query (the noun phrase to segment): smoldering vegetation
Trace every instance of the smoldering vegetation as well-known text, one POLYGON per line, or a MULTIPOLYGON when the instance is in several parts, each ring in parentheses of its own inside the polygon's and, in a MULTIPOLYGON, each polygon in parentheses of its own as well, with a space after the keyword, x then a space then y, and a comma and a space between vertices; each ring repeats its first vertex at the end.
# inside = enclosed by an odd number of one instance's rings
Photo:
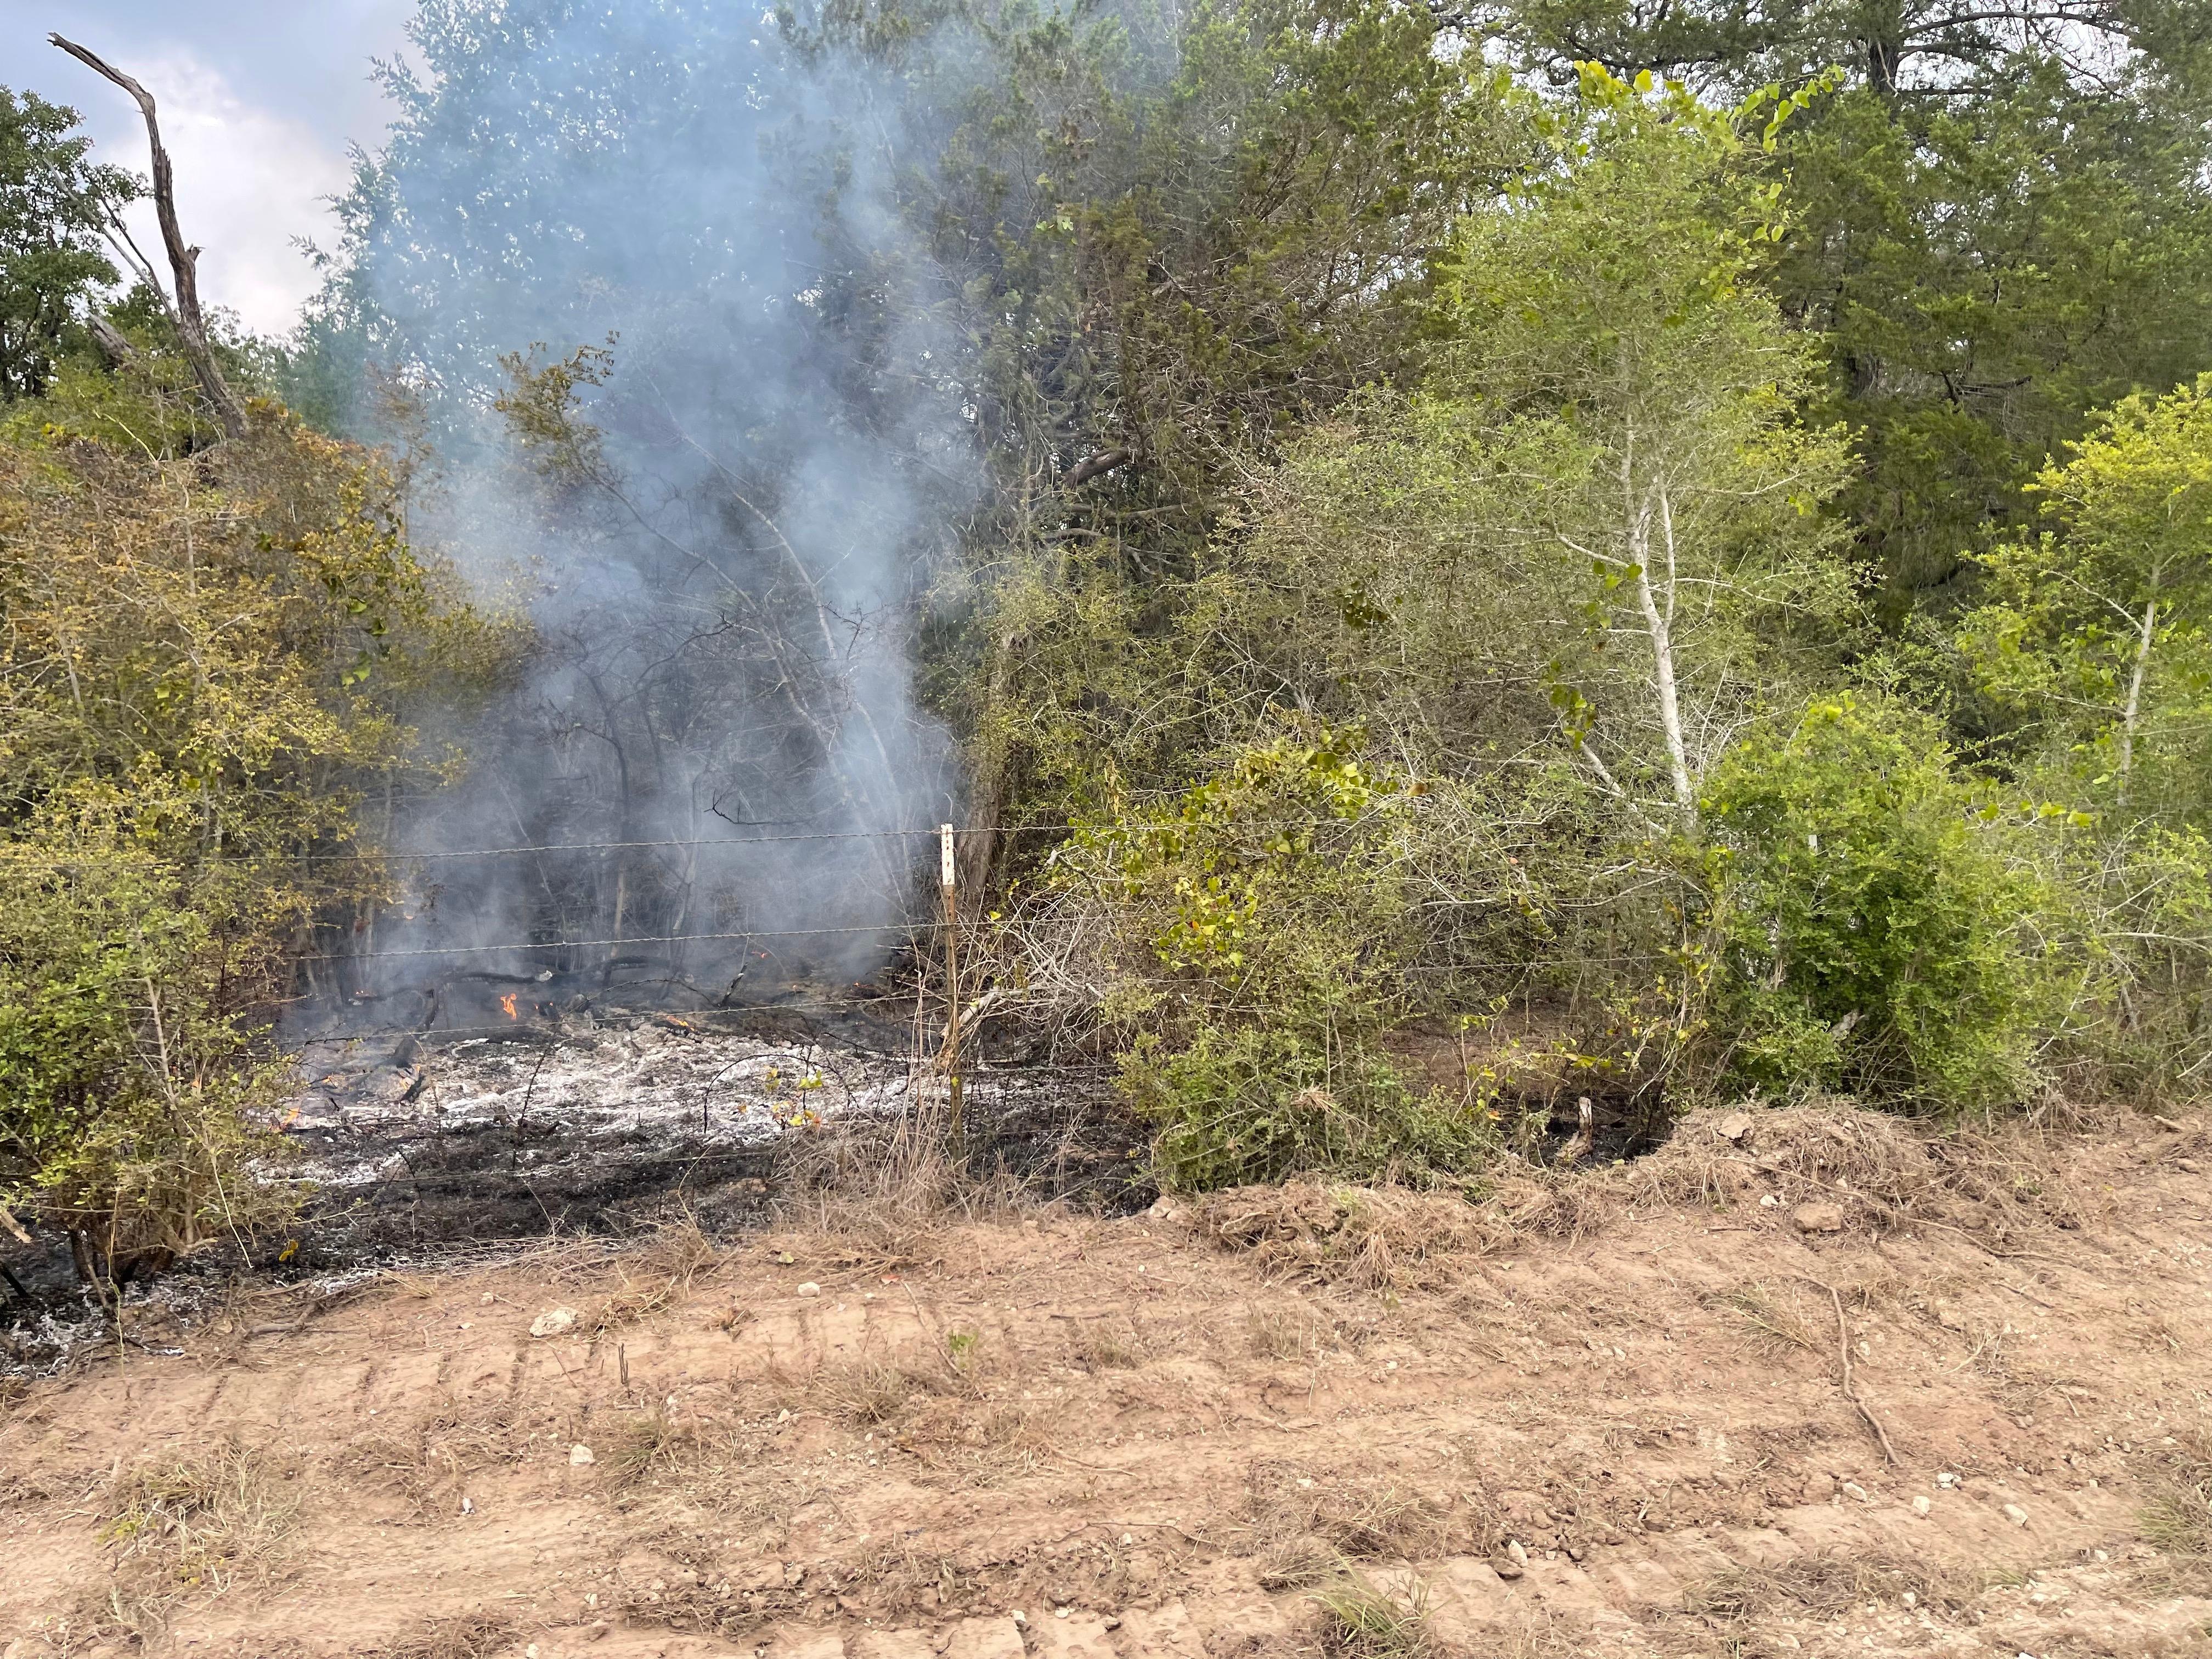
POLYGON ((468 972, 560 975, 566 990, 714 1003, 744 975, 848 980, 895 944, 928 835, 959 796, 944 726, 916 707, 909 665, 915 597, 979 479, 958 388, 927 373, 943 351, 927 266, 896 211, 888 134, 913 118, 896 80, 849 52, 805 53, 772 19, 721 5, 635 4, 597 9, 426 7, 411 26, 409 62, 383 74, 399 117, 346 200, 338 269, 310 329, 348 427, 415 457, 410 534, 448 556, 477 595, 527 622, 528 649, 475 708, 425 713, 469 762, 459 782, 384 805, 398 893, 360 914, 309 975, 313 990, 356 1008, 468 972))

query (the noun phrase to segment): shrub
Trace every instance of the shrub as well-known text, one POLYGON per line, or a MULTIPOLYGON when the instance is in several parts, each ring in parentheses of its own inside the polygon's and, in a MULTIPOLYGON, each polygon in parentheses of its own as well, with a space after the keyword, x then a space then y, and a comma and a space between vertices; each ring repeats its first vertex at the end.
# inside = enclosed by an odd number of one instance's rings
POLYGON ((311 989, 328 987, 308 958, 383 893, 386 873, 359 830, 364 798, 391 803, 450 774, 407 722, 427 691, 448 697, 488 683, 514 642, 449 595, 401 534, 399 483, 375 457, 311 433, 281 410, 258 404, 246 436, 185 454, 154 447, 173 440, 168 359, 149 352, 135 369, 112 377, 64 374, 40 402, 0 425, 0 1200, 70 1231, 81 1268, 94 1279, 247 1235, 284 1197, 259 1176, 284 1082, 255 1038, 302 970, 311 989))
POLYGON ((1848 699, 1812 705, 1792 726, 1759 731, 1739 743, 1713 771, 1703 802, 1706 866, 1715 894, 1712 916, 1724 969, 1717 977, 1715 1028, 1726 1046, 1725 1068, 1743 1084, 1784 1093, 1848 1088, 1869 1103, 1939 1112, 1993 1108, 2017 1099, 2032 1082, 2047 975, 2030 945, 2026 926, 2039 908, 2036 883, 2000 843, 2010 828, 1995 807, 1981 807, 1945 750, 1907 717, 1848 699))
POLYGON ((1203 1027, 1186 1046, 1170 1050, 1156 1037, 1140 1038, 1121 1060, 1124 1093, 1159 1128, 1153 1153, 1161 1179, 1177 1188, 1200 1189, 1277 1180, 1302 1170, 1329 1170, 1358 1179, 1419 1180, 1478 1169, 1498 1152, 1500 1139, 1491 1114, 1436 1091, 1419 1095, 1376 1053, 1356 1044, 1332 1054, 1304 1032, 1257 1024, 1231 1030, 1203 1027))

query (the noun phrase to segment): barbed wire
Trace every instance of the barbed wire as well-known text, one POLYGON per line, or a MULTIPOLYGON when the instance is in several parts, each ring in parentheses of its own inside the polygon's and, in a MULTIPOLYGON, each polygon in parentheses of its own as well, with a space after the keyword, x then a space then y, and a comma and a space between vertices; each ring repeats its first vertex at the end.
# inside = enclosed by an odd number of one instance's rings
MULTIPOLYGON (((914 828, 877 830, 813 831, 799 834, 559 842, 450 849, 361 849, 260 855, 272 862, 295 863, 392 861, 415 863, 584 852, 670 849, 723 846, 763 846, 825 842, 894 840, 939 837, 941 824, 914 828)), ((1176 819, 1162 822, 1111 824, 1060 823, 953 826, 955 836, 1085 832, 1129 835, 1200 827, 1176 819)), ((0 860, 60 869, 96 866, 137 867, 165 861, 155 856, 141 859, 97 855, 27 857, 0 842, 0 860)), ((1255 831, 1328 828, 1353 829, 1374 822, 1378 815, 1367 814, 1354 817, 1325 817, 1236 821, 1224 828, 1255 831)), ((254 862, 255 855, 217 854, 213 861, 254 862)))
POLYGON ((641 935, 608 939, 511 942, 354 953, 338 952, 308 955, 289 959, 301 962, 362 962, 416 957, 459 956, 520 951, 563 951, 641 945, 744 940, 749 941, 817 936, 931 931, 942 923, 898 922, 852 927, 777 929, 655 936, 641 935))

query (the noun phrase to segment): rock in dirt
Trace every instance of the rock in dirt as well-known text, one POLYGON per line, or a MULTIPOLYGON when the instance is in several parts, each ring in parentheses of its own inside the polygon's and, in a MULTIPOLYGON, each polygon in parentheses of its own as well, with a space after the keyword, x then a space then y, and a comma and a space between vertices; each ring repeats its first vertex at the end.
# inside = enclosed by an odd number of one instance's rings
POLYGON ((1500 1555, 1492 1558, 1489 1564, 1496 1575, 1502 1580, 1509 1581, 1516 1580, 1523 1576, 1524 1568, 1507 1556, 1500 1555))
POLYGON ((817 1282, 808 1281, 798 1285, 796 1293, 802 1297, 814 1297, 821 1295, 821 1286, 817 1282))
POLYGON ((569 1448, 569 1461, 571 1467, 577 1468, 590 1466, 594 1462, 594 1455, 589 1446, 577 1443, 569 1448))
POLYGON ((1792 1222, 1802 1234, 1831 1234, 1842 1232, 1844 1225, 1844 1214, 1840 1206, 1826 1201, 1813 1201, 1796 1206, 1791 1214, 1792 1222))
POLYGON ((573 1309, 557 1307, 544 1311, 531 1322, 530 1334, 533 1338, 543 1339, 565 1334, 574 1328, 578 1316, 573 1309))
POLYGON ((2003 1506, 2003 1514, 2017 1526, 2026 1528, 2029 1522, 2029 1516, 2027 1511, 2017 1504, 2008 1504, 2003 1506))
POLYGON ((1753 1129, 1753 1121, 1747 1113, 1737 1112, 1729 1115, 1721 1120, 1715 1127, 1721 1137, 1732 1142, 1741 1143, 1748 1138, 1753 1129))

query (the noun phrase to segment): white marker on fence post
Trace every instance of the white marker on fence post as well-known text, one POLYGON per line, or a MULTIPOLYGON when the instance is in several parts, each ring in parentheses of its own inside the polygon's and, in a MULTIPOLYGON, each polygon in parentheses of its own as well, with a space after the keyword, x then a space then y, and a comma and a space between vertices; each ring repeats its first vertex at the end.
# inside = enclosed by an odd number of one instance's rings
POLYGON ((949 1081, 949 1134, 956 1154, 963 1145, 964 1132, 959 1052, 961 1037, 961 989, 957 953, 957 872, 953 825, 946 823, 940 825, 940 873, 945 918, 945 953, 949 1011, 945 1058, 949 1081))

